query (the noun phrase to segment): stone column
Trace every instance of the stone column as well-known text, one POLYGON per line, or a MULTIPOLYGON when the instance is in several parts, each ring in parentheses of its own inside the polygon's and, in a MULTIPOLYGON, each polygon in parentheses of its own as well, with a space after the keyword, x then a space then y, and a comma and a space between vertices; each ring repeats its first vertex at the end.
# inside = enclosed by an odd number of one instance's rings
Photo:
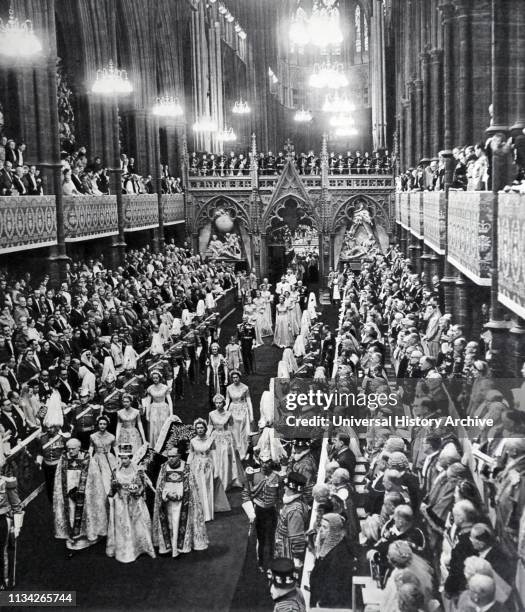
POLYGON ((443 145, 443 102, 442 79, 442 71, 443 51, 440 49, 433 49, 430 53, 430 72, 431 76, 429 113, 430 117, 430 157, 434 157, 443 145))
POLYGON ((513 20, 516 33, 515 50, 518 60, 516 64, 514 89, 516 97, 516 115, 515 122, 511 129, 517 133, 525 127, 525 63, 523 59, 525 56, 525 2, 518 1, 516 5, 513 20))
POLYGON ((430 289, 432 285, 431 280, 431 258, 432 256, 429 247, 421 240, 423 252, 421 256, 422 263, 422 267, 424 274, 424 286, 429 289, 430 289))
POLYGON ((423 89, 423 82, 421 79, 417 79, 414 83, 415 107, 415 116, 416 120, 415 125, 415 165, 419 164, 419 163, 424 156, 423 151, 423 145, 424 119, 423 106, 424 102, 423 89))
POLYGON ((445 149, 451 149, 454 145, 454 141, 455 135, 454 131, 455 125, 454 119, 456 111, 454 107, 454 67, 457 61, 454 48, 453 22, 454 10, 453 4, 448 0, 443 0, 440 9, 442 13, 443 35, 443 90, 444 132, 444 145, 445 149))
POLYGON ((470 337, 471 317, 471 304, 469 303, 470 287, 469 288, 470 282, 464 275, 460 274, 455 283, 455 304, 456 308, 455 315, 455 321, 464 328, 465 337, 470 337))
POLYGON ((471 89, 472 61, 471 57, 470 22, 470 0, 454 0, 455 6, 454 24, 457 37, 454 41, 454 50, 458 52, 455 58, 456 76, 454 82, 457 95, 456 99, 459 103, 453 112, 456 118, 454 135, 457 143, 462 144, 472 142, 472 113, 470 102, 473 96, 471 89))
POLYGON ((422 100, 422 158, 432 158, 436 151, 430 148, 430 119, 432 114, 437 112, 431 105, 431 88, 430 65, 430 57, 429 53, 425 52, 420 55, 422 76, 422 90, 421 94, 422 100))
POLYGON ((510 376, 520 377, 522 367, 525 362, 525 321, 519 317, 509 330, 509 353, 508 368, 510 376))

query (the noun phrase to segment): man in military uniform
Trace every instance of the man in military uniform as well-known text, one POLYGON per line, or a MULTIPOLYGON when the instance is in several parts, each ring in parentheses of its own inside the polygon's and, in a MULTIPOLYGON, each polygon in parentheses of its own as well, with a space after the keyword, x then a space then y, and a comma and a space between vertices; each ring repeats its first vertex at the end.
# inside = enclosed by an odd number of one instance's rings
POLYGON ((277 506, 279 502, 280 484, 280 478, 273 468, 273 463, 270 453, 262 452, 259 457, 260 468, 247 467, 246 471, 247 481, 242 494, 243 503, 252 501, 255 515, 254 524, 257 540, 257 550, 258 564, 261 569, 268 567, 268 563, 273 555, 273 548, 278 515, 277 506))
POLYGON ((194 176, 198 174, 199 163, 199 159, 196 152, 192 152, 189 165, 190 167, 190 174, 194 176))
POLYGON ((315 459, 311 452, 310 445, 310 440, 304 439, 295 439, 293 445, 292 454, 288 465, 287 474, 296 473, 305 478, 305 482, 303 498, 307 504, 312 504, 312 490, 316 481, 317 467, 315 459))
POLYGON ((82 448, 86 450, 89 448, 90 436, 95 431, 96 419, 101 414, 101 407, 90 403, 90 394, 88 389, 81 389, 80 394, 80 403, 73 407, 72 416, 73 434, 81 442, 82 448))
POLYGON ((255 328, 249 321, 248 315, 243 315, 243 322, 238 327, 238 333, 241 346, 241 351, 245 372, 245 374, 250 374, 254 372, 254 349, 256 342, 255 328))
POLYGON ((283 504, 279 515, 276 532, 274 553, 276 557, 284 557, 292 560, 296 569, 302 568, 306 545, 305 536, 308 524, 309 508, 303 499, 303 494, 306 484, 306 478, 297 472, 292 471, 287 476, 284 482, 285 488, 283 498, 283 504))
POLYGON ((297 586, 297 580, 294 569, 293 562, 286 558, 278 558, 273 560, 268 571, 268 577, 271 584, 270 591, 274 604, 274 612, 306 612, 306 605, 301 591, 297 586))
POLYGON ((0 590, 5 590, 6 587, 13 585, 14 565, 17 557, 9 558, 9 551, 8 542, 11 530, 15 540, 18 536, 22 526, 23 516, 23 512, 17 489, 17 481, 15 477, 9 477, 2 474, 0 477, 0 548, 3 552, 3 558, 0 564, 0 590))
POLYGON ((310 150, 307 159, 307 173, 311 175, 314 175, 318 173, 318 159, 315 155, 313 150, 310 150))
POLYGON ((44 431, 40 437, 40 442, 41 446, 37 461, 41 466, 44 474, 47 495, 50 502, 53 500, 53 491, 55 475, 58 463, 62 455, 66 448, 66 441, 71 435, 62 432, 59 426, 51 426, 44 431))
POLYGON ((102 403, 103 414, 109 418, 108 431, 113 434, 116 434, 117 418, 117 413, 121 406, 121 398, 122 392, 117 388, 115 376, 111 373, 107 377, 105 386, 99 390, 99 397, 102 403))

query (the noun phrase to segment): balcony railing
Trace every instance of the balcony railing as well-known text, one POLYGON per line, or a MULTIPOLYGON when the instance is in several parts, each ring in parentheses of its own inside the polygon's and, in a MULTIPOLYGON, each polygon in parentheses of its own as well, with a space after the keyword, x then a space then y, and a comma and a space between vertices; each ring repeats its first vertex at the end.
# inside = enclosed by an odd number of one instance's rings
POLYGON ((164 224, 169 225, 184 222, 185 218, 184 198, 183 194, 167 194, 162 196, 164 213, 164 224))
POLYGON ((29 248, 37 248, 56 244, 56 223, 55 200, 54 196, 26 197, 11 196, 0 198, 0 251, 9 252, 29 248))
POLYGON ((425 244, 433 249, 440 254, 444 254, 446 249, 446 205, 447 205, 445 192, 423 192, 423 235, 425 244))
POLYGON ((125 231, 134 231, 153 228, 158 226, 158 198, 157 194, 135 194, 131 195, 123 195, 124 205, 125 231))
POLYGON ((411 233, 418 239, 423 239, 424 227, 423 202, 423 192, 415 192, 410 194, 409 201, 409 225, 411 233))
POLYGON ((493 194, 484 192, 451 191, 449 195, 448 210, 448 225, 447 229, 448 243, 448 259, 457 269, 479 285, 490 285, 490 270, 492 262, 492 240, 491 236, 494 199, 493 194))
POLYGON ((64 219, 66 236, 68 241, 75 241, 90 238, 107 236, 117 233, 117 211, 116 198, 113 196, 70 196, 64 198, 64 219))
POLYGON ((400 224, 408 231, 410 227, 410 215, 409 202, 410 194, 407 192, 403 192, 399 194, 399 204, 400 224))
POLYGON ((499 197, 498 212, 498 298, 501 303, 515 312, 520 316, 525 318, 525 196, 517 193, 500 193, 499 197))
MULTIPOLYGON (((50 246, 57 243, 55 196, 10 196, 0 198, 0 253, 50 246)), ((66 241, 71 242, 114 235, 118 232, 116 196, 63 196, 64 214, 64 229, 66 241)), ((123 195, 124 205, 124 216, 126 232, 158 227, 158 198, 156 194, 144 194, 142 195, 123 195)), ((184 194, 179 194, 163 195, 164 209, 164 223, 168 225, 184 222, 185 217, 184 194)))

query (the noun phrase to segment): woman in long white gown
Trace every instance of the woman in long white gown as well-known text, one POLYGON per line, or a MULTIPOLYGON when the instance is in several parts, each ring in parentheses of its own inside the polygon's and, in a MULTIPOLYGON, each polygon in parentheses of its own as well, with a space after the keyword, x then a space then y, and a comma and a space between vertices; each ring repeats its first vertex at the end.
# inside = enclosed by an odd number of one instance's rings
POLYGON ((294 341, 294 338, 291 331, 289 317, 289 308, 284 295, 281 295, 278 303, 276 306, 276 317, 273 344, 279 347, 284 348, 292 346, 294 341))
POLYGON ((256 347, 263 345, 262 332, 262 322, 260 314, 258 310, 258 306, 253 300, 250 295, 246 297, 246 302, 243 309, 243 315, 247 315, 250 323, 254 326, 256 339, 256 347))
POLYGON ((238 451, 242 460, 245 456, 249 445, 249 438, 253 416, 253 409, 248 386, 242 383, 239 371, 233 371, 231 374, 231 383, 226 390, 226 410, 232 413, 233 425, 233 434, 238 451))
POLYGON ((133 456, 146 441, 139 410, 133 408, 131 395, 126 394, 121 397, 122 408, 117 412, 116 443, 118 446, 126 444, 131 444, 131 451, 133 456))
POLYGON ((161 373, 156 370, 151 373, 152 384, 147 389, 147 395, 145 399, 145 408, 146 418, 149 424, 149 433, 148 440, 151 447, 155 447, 159 434, 165 422, 172 414, 172 401, 168 386, 161 382, 161 373))
POLYGON ((261 295, 263 300, 264 308, 264 325, 265 329, 271 330, 271 334, 273 334, 273 327, 272 312, 271 305, 273 301, 273 296, 269 290, 268 286, 264 283, 260 285, 261 295))
POLYGON ((203 418, 195 419, 194 428, 197 435, 190 440, 190 447, 187 462, 193 475, 194 475, 203 509, 205 521, 209 521, 214 519, 214 511, 227 511, 231 509, 226 497, 220 480, 217 478, 222 493, 216 496, 215 476, 216 470, 213 456, 213 452, 215 448, 215 442, 207 433, 207 423, 203 418))
POLYGON ((215 443, 214 453, 214 457, 217 474, 221 480, 224 490, 228 490, 231 486, 240 486, 238 465, 236 456, 237 450, 232 430, 233 422, 233 418, 230 411, 225 410, 225 397, 217 393, 213 399, 215 409, 209 413, 208 433, 215 443))
POLYGON ((256 330, 259 326, 261 338, 273 335, 273 330, 270 322, 268 326, 266 307, 266 303, 264 299, 261 294, 261 291, 257 290, 256 295, 253 301, 256 308, 256 315, 257 319, 256 330))
POLYGON ((106 495, 110 495, 113 476, 117 466, 116 457, 114 453, 116 437, 107 430, 109 423, 109 418, 103 414, 97 418, 97 431, 91 434, 89 451, 93 461, 99 469, 100 476, 106 495))
POLYGON ((144 474, 131 462, 131 450, 127 444, 123 449, 119 451, 120 467, 116 472, 113 481, 113 492, 109 499, 110 508, 106 549, 106 554, 120 562, 127 563, 135 561, 140 555, 146 554, 155 559, 155 554, 152 539, 152 528, 150 515, 144 498, 145 484, 144 474))
POLYGON ((295 337, 300 331, 300 321, 297 320, 296 309, 296 301, 294 296, 290 292, 286 291, 284 295, 285 295, 285 303, 288 307, 288 311, 289 325, 292 338, 295 339, 295 337))
POLYGON ((290 293, 289 299, 291 308, 290 316, 292 323, 292 331, 295 336, 299 334, 301 326, 302 311, 300 305, 300 294, 296 289, 292 289, 290 293))

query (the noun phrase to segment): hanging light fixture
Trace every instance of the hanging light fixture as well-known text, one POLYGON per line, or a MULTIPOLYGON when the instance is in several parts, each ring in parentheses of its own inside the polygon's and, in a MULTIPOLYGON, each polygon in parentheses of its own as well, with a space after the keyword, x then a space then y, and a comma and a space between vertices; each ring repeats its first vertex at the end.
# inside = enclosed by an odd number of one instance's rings
POLYGON ((306 123, 311 122, 313 118, 312 114, 309 110, 305 110, 304 107, 300 107, 302 108, 296 112, 294 116, 294 120, 297 122, 306 123))
POLYGON ((322 2, 315 0, 311 17, 309 21, 309 34, 310 42, 319 48, 324 49, 330 46, 339 47, 343 41, 343 35, 340 26, 338 9, 333 7, 333 2, 322 2))
POLYGON ((196 121, 193 125, 193 130, 196 132, 208 132, 212 133, 217 132, 218 129, 217 124, 210 116, 206 115, 199 118, 198 117, 196 121))
POLYGON ((237 137, 232 127, 223 130, 218 136, 218 140, 225 142, 232 142, 237 140, 237 137))
POLYGON ((0 17, 0 54, 11 58, 20 57, 30 57, 38 54, 42 52, 42 45, 39 39, 34 33, 32 21, 28 20, 20 21, 15 15, 13 7, 11 2, 9 10, 9 17, 5 23, 0 17))
POLYGON ((343 70, 343 63, 332 63, 328 60, 314 65, 314 72, 309 79, 309 85, 315 88, 338 89, 346 87, 349 85, 348 79, 343 70))
POLYGON ((183 115, 183 110, 178 98, 171 96, 163 96, 157 98, 155 103, 152 109, 152 113, 157 116, 162 117, 179 117, 183 115))
POLYGON ((310 43, 318 47, 322 50, 326 50, 330 47, 334 53, 339 54, 341 45, 343 41, 343 33, 341 28, 339 10, 337 6, 337 0, 314 0, 312 11, 310 18, 301 6, 298 7, 293 17, 290 25, 289 36, 293 51, 297 49, 299 53, 303 52, 305 47, 310 43))
POLYGON ((237 114, 249 114, 251 111, 249 104, 241 98, 239 100, 235 101, 235 102, 232 109, 232 113, 237 114))
POLYGON ((324 112, 339 113, 346 113, 355 111, 355 105, 345 96, 340 97, 337 93, 335 94, 328 94, 325 99, 322 109, 324 112))
POLYGON ((94 93, 109 95, 127 94, 133 92, 133 87, 128 78, 127 71, 125 70, 115 68, 111 59, 108 63, 108 67, 97 70, 96 79, 92 86, 91 91, 94 93))

